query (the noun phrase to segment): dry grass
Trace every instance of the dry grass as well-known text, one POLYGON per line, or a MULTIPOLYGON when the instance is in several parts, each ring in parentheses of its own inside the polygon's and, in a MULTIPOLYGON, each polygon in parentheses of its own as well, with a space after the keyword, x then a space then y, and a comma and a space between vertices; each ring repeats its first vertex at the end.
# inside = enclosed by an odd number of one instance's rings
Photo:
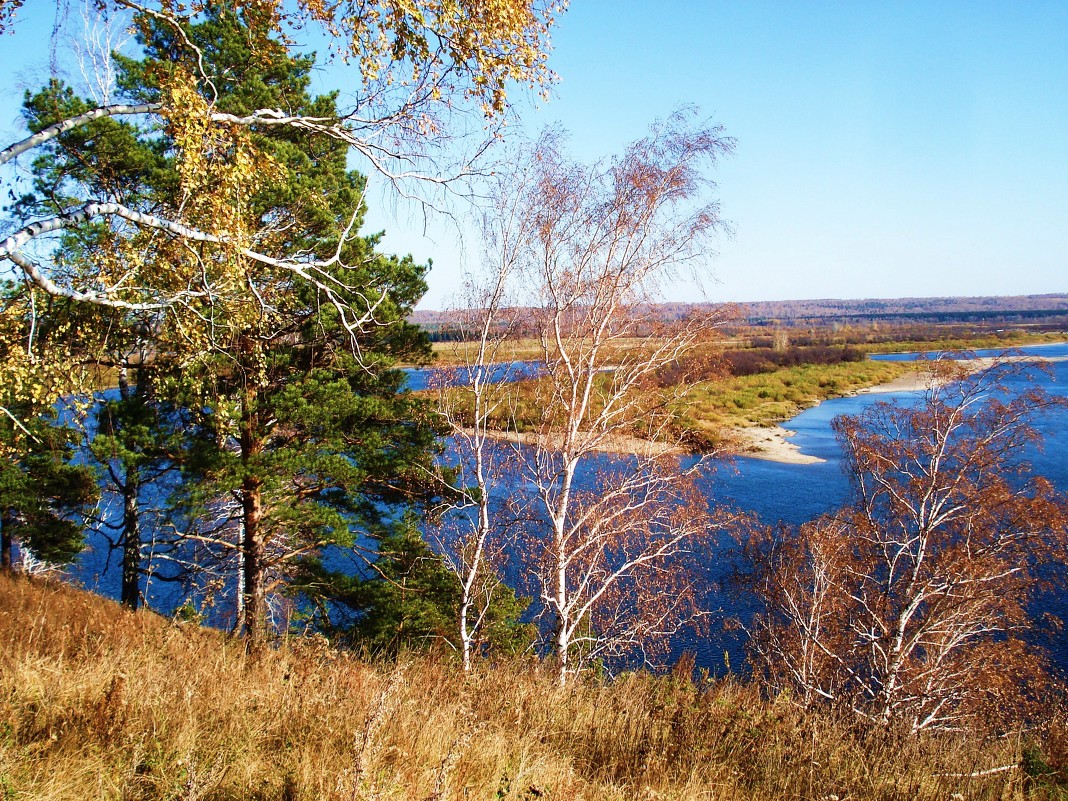
POLYGON ((785 698, 769 704, 750 686, 731 681, 695 685, 688 676, 627 675, 610 683, 594 683, 561 689, 532 662, 483 667, 466 679, 446 656, 413 657, 402 664, 377 665, 331 650, 319 641, 297 640, 252 657, 218 632, 171 624, 151 614, 124 612, 115 604, 64 586, 0 578, 0 799, 206 799, 729 799, 1002 799, 1027 797, 1023 774, 1016 768, 974 780, 951 775, 1018 763, 1020 745, 1016 737, 985 743, 964 737, 903 740, 881 732, 858 732, 827 717, 804 715, 785 698))
MULTIPOLYGON (((474 358, 476 347, 474 342, 450 342, 433 342, 434 365, 444 367, 468 365, 474 358)), ((543 358, 543 352, 540 340, 528 337, 511 339, 504 343, 498 356, 498 361, 537 361, 543 358)))

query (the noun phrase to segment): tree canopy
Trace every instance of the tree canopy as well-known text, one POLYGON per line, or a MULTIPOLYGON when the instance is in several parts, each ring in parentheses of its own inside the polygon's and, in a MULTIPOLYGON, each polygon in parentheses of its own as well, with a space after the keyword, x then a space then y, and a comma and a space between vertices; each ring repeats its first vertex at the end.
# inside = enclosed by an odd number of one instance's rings
MULTIPOLYGON (((228 592, 237 596, 240 627, 257 641, 265 635, 270 597, 332 548, 354 548, 381 526, 442 488, 432 463, 435 430, 422 403, 402 391, 403 376, 392 365, 427 358, 429 344, 405 319, 425 290, 426 265, 377 252, 378 236, 361 234, 366 178, 347 166, 348 145, 335 137, 318 138, 292 126, 209 128, 168 112, 163 99, 181 83, 184 53, 195 52, 204 84, 183 84, 191 103, 209 103, 221 114, 245 115, 261 107, 285 108, 302 117, 337 118, 336 93, 313 97, 309 92, 312 57, 291 54, 279 38, 262 38, 249 11, 211 5, 191 24, 176 27, 173 19, 145 13, 138 17, 139 59, 116 56, 118 89, 133 103, 160 107, 158 118, 148 126, 105 115, 58 133, 42 143, 31 166, 32 184, 12 208, 25 216, 64 218, 65 224, 48 255, 68 285, 101 283, 104 264, 139 302, 87 304, 60 292, 57 302, 83 311, 80 321, 97 336, 70 358, 114 367, 135 389, 105 407, 95 451, 124 500, 124 600, 133 607, 138 596, 140 488, 153 471, 182 467, 184 482, 172 498, 187 525, 180 535, 197 546, 196 560, 218 562, 228 592), (75 211, 86 197, 99 197, 138 216, 177 218, 215 232, 210 238, 158 237, 135 227, 117 228, 75 211), (152 303, 146 281, 173 288, 183 298, 175 306, 152 303), (180 409, 179 436, 167 422, 180 409), (316 264, 310 280, 298 264, 316 264)), ((39 132, 92 106, 70 87, 54 80, 25 100, 26 123, 39 132)), ((60 318, 35 316, 22 304, 19 330, 43 339, 60 318)), ((28 373, 48 355, 29 347, 28 373)), ((76 385, 55 380, 53 396, 76 385)), ((298 591, 306 596, 322 586, 305 584, 298 591)))
POLYGON ((1047 566, 1061 563, 1068 538, 1068 507, 1046 478, 1033 474, 1025 449, 1036 440, 1035 418, 1043 409, 1065 401, 1018 383, 1033 366, 1003 363, 974 375, 941 364, 943 383, 934 384, 916 406, 877 402, 859 416, 838 418, 834 425, 845 452, 845 464, 855 489, 850 503, 835 513, 793 529, 769 530, 748 544, 758 566, 755 588, 768 609, 757 620, 752 645, 757 664, 775 689, 793 691, 805 704, 836 704, 878 725, 901 724, 913 732, 929 729, 954 729, 977 723, 1001 725, 1027 713, 1027 701, 1039 697, 1044 664, 1029 608, 1048 577, 1047 566))
MULTIPOLYGON (((20 276, 50 294, 131 312, 176 316, 193 352, 215 333, 212 311, 221 303, 243 304, 251 315, 270 308, 247 273, 250 266, 316 287, 322 303, 331 305, 351 338, 388 323, 388 294, 365 282, 343 247, 358 217, 364 184, 353 183, 331 211, 307 202, 294 217, 277 217, 279 209, 293 211, 293 192, 310 192, 307 172, 295 153, 344 160, 354 152, 363 171, 391 183, 400 194, 428 196, 419 187, 445 188, 472 172, 508 111, 508 87, 521 84, 545 89, 553 78, 545 63, 550 28, 563 3, 502 2, 336 3, 256 0, 171 6, 108 0, 94 6, 103 18, 131 11, 147 60, 124 59, 113 102, 88 102, 57 81, 26 103, 30 135, 0 151, 0 165, 25 154, 36 154, 34 197, 18 201, 0 248, 0 261, 12 262, 20 276), (327 34, 331 56, 354 72, 350 90, 303 103, 311 58, 285 82, 276 73, 299 33, 309 28, 327 34), (333 240, 335 248, 310 247, 294 235, 310 223, 320 243, 333 240), (72 235, 84 239, 78 260, 61 258, 72 235), (227 34, 218 21, 227 16, 241 20, 241 32, 227 34), (223 50, 235 57, 226 71, 217 70, 217 56, 223 50), (259 203, 261 214, 247 213, 259 203)), ((17 2, 0 5, 0 25, 18 35, 17 2)))

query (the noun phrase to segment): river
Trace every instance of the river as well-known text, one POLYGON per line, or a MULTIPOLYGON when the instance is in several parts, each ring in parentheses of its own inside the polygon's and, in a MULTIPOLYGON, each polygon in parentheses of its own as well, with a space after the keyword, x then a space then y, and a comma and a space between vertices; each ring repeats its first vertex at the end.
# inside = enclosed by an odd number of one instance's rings
MULTIPOLYGON (((824 460, 814 464, 787 464, 742 456, 716 461, 713 472, 704 480, 703 488, 714 504, 722 504, 753 513, 766 523, 801 523, 843 504, 849 493, 849 485, 841 466, 842 453, 829 424, 840 414, 856 415, 875 402, 913 403, 921 397, 921 392, 863 394, 825 401, 786 422, 783 426, 796 433, 789 439, 804 453, 824 460)), ((1060 409, 1036 421, 1045 445, 1026 454, 1038 474, 1048 477, 1059 490, 1068 493, 1068 410, 1060 409)), ((748 619, 754 611, 747 601, 729 587, 729 578, 736 564, 727 538, 706 567, 707 601, 721 621, 748 619)), ((694 650, 698 665, 717 673, 724 672, 724 652, 735 669, 743 663, 743 635, 715 630, 709 637, 700 640, 688 639, 677 642, 674 651, 694 650)), ((71 572, 74 579, 86 587, 115 598, 118 593, 117 555, 109 558, 101 536, 90 538, 90 550, 71 572)), ((1048 359, 1053 374, 1035 373, 1037 383, 1052 394, 1068 396, 1068 343, 1022 348, 1024 355, 1048 359)), ((150 591, 151 602, 158 608, 173 607, 182 600, 173 587, 156 583, 150 591)), ((1058 596, 1045 599, 1043 611, 1068 612, 1068 599, 1058 596)), ((1055 649, 1057 663, 1068 668, 1068 652, 1062 639, 1055 649)), ((411 371, 410 384, 420 387, 426 382, 425 372, 411 371)), ((530 368, 509 366, 508 379, 522 376, 530 368)), ((894 354, 876 358, 911 360, 917 354, 894 354)), ((979 351, 976 356, 994 356, 996 351, 979 351)))
MULTIPOLYGON (((841 467, 842 452, 831 429, 831 421, 838 415, 856 415, 875 402, 914 403, 922 397, 922 392, 870 393, 828 400, 801 413, 782 425, 796 433, 788 439, 804 453, 825 460, 821 463, 797 465, 772 462, 743 456, 735 458, 735 471, 721 471, 709 490, 745 509, 755 512, 766 522, 801 522, 839 505, 848 493, 848 483, 841 467)), ((1036 420, 1036 426, 1042 435, 1044 448, 1031 450, 1026 455, 1038 473, 1047 477, 1062 491, 1068 492, 1068 411, 1060 409, 1036 420)), ((1034 371, 1034 383, 1053 395, 1068 396, 1068 343, 1023 347, 1019 352, 1024 355, 1048 360, 1052 375, 1034 371)), ((882 354, 875 359, 914 361, 919 354, 882 354)), ((975 351, 977 357, 996 356, 999 350, 975 351)), ((1024 381, 1017 379, 1008 385, 1022 386, 1024 381)))
MULTIPOLYGON (((875 402, 911 404, 921 400, 923 391, 863 394, 829 400, 803 412, 782 425, 795 433, 788 439, 804 454, 817 457, 825 461, 809 464, 787 464, 740 456, 727 465, 720 465, 705 487, 713 499, 756 514, 766 523, 801 523, 839 506, 849 497, 849 482, 842 468, 842 451, 831 428, 831 420, 840 415, 856 415, 875 402)), ((1040 445, 1031 448, 1022 456, 1031 462, 1036 473, 1047 477, 1061 493, 1068 493, 1068 410, 1060 407, 1034 421, 1042 439, 1040 445)), ((1033 383, 1053 395, 1068 397, 1068 343, 1023 347, 1018 353, 1047 361, 1051 372, 1032 371, 1033 383)), ((744 656, 741 636, 724 633, 719 640, 679 642, 677 649, 691 649, 697 654, 697 665, 721 673, 726 650, 732 665, 738 665, 744 656)), ((719 594, 722 618, 740 617, 743 622, 754 610, 743 599, 723 590, 719 594)), ((1068 620, 1068 597, 1059 594, 1044 596, 1035 612, 1049 612, 1068 620)), ((709 565, 709 580, 724 588, 734 561, 727 555, 721 565, 709 565)), ((1061 635, 1050 645, 1056 664, 1068 671, 1068 637, 1061 635)), ((917 359, 920 353, 882 355, 874 358, 911 361, 917 359)), ((997 356, 1000 350, 975 351, 977 357, 997 356)), ((1026 382, 1020 378, 1009 380, 1006 386, 1022 388, 1026 382)))

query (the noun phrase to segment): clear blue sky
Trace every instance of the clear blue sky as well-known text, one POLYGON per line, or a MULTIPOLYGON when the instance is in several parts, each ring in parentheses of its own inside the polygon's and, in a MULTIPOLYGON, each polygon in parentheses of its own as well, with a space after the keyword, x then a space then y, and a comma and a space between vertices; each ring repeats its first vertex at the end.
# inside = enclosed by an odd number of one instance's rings
MULTIPOLYGON (((615 152, 679 104, 695 104, 739 141, 736 155, 718 169, 719 199, 736 233, 720 242, 707 299, 734 300, 1044 293, 1068 291, 1068 2, 643 2, 574 0, 555 33, 551 64, 562 80, 549 104, 520 103, 524 124, 531 131, 556 120, 571 131, 575 155, 590 160, 615 152)), ((387 229, 386 247, 436 261, 426 308, 441 308, 456 284, 463 258, 476 255, 478 246, 457 247, 451 227, 434 226, 432 242, 419 235, 421 223, 379 208, 373 224, 387 229)), ((37 23, 0 42, 4 73, 0 78, 0 129, 10 129, 18 99, 10 89, 13 69, 46 57, 47 24, 37 23)), ((50 5, 30 0, 23 16, 30 23, 50 5)), ((693 289, 679 286, 674 299, 691 299, 693 289)))

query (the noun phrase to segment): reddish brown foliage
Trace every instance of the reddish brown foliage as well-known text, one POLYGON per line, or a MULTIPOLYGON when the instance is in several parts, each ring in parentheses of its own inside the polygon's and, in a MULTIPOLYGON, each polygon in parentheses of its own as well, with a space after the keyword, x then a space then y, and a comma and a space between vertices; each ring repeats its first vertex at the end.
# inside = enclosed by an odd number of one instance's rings
POLYGON ((1033 368, 1003 363, 983 372, 934 386, 916 407, 879 402, 858 417, 843 417, 835 422, 855 489, 852 505, 793 531, 770 531, 749 547, 758 565, 756 587, 768 610, 758 621, 752 645, 756 661, 774 690, 796 692, 806 704, 825 702, 846 705, 862 717, 885 724, 901 720, 914 731, 930 728, 954 728, 983 719, 1002 722, 1025 713, 1028 700, 1044 677, 1042 654, 1029 638, 1029 604, 1042 585, 1043 567, 1062 561, 1068 534, 1068 505, 1044 479, 1032 473, 1021 452, 1038 437, 1031 421, 1037 412, 1056 401, 1039 390, 1008 391, 1006 382, 1033 368))

